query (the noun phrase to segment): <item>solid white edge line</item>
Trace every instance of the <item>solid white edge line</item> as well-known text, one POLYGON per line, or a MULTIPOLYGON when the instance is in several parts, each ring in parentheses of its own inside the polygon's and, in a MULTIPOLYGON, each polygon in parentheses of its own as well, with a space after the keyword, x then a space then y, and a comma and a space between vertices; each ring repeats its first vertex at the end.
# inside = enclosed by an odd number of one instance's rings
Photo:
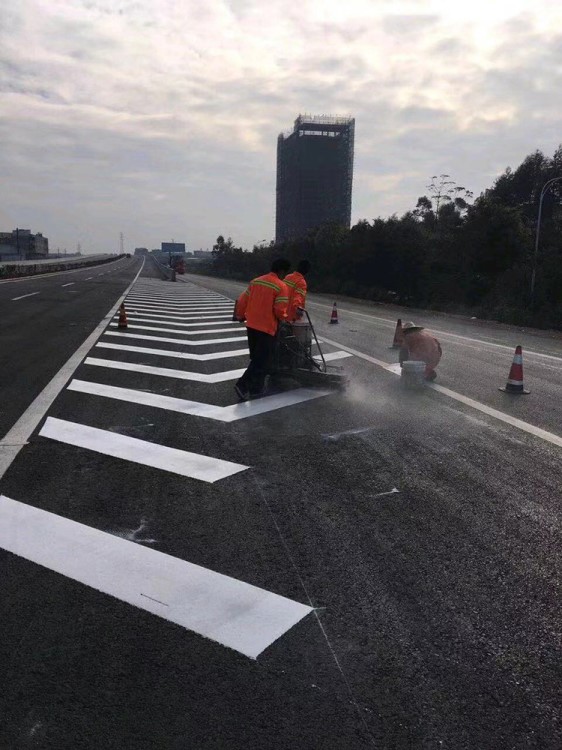
POLYGON ((254 659, 312 611, 312 607, 237 579, 72 520, 0 495, 0 547, 19 557, 143 610, 254 659))
POLYGON ((142 271, 145 262, 143 257, 141 266, 135 278, 88 337, 84 341, 25 411, 0 442, 0 479, 1 479, 19 452, 48 410, 55 399, 62 390, 95 342, 99 338, 142 271))
MULTIPOLYGON (((540 438, 562 448, 562 437, 530 424, 509 415, 442 386, 438 384, 428 383, 427 387, 475 409, 479 411, 536 437, 540 438)), ((396 369, 396 363, 391 364, 382 361, 322 336, 320 340, 349 352, 362 359, 370 362, 394 374, 401 374, 396 369)))

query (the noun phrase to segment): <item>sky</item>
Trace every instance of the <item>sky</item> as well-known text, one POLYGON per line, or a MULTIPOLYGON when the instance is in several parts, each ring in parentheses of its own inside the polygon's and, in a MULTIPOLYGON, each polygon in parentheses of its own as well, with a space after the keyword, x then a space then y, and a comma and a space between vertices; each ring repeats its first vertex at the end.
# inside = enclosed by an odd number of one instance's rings
POLYGON ((536 148, 551 156, 562 140, 562 2, 558 0, 337 0, 0 0, 0 231, 24 227, 48 236, 51 250, 80 247, 85 253, 118 252, 122 231, 126 250, 159 247, 162 241, 185 242, 188 249, 210 248, 219 233, 245 248, 274 238, 277 135, 290 130, 298 114, 350 115, 356 119, 352 222, 411 211, 433 176, 445 173, 478 196, 509 166, 514 168, 536 148))

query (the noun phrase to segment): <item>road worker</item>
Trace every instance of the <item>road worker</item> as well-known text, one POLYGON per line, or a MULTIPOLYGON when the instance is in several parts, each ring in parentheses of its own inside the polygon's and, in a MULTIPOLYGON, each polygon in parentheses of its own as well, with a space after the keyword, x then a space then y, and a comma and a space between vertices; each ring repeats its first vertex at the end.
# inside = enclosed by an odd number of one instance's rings
POLYGON ((298 312, 305 308, 307 289, 307 283, 305 277, 310 269, 310 262, 307 260, 301 260, 297 266, 297 270, 287 275, 284 280, 288 288, 289 296, 288 310, 287 314, 289 322, 293 323, 302 317, 302 312, 298 312))
POLYGON ((290 267, 288 259, 280 258, 273 261, 270 273, 253 279, 237 301, 235 310, 239 320, 246 322, 250 359, 249 366, 234 387, 240 399, 245 400, 262 396, 265 390, 265 384, 275 343, 275 339, 279 324, 287 321, 288 289, 283 280, 290 267))
POLYGON ((412 322, 407 322, 402 326, 402 330, 404 337, 404 341, 399 355, 400 359, 400 366, 405 360, 422 361, 426 364, 424 376, 426 380, 433 381, 437 376, 435 369, 441 359, 442 351, 439 341, 421 326, 416 325, 412 322))

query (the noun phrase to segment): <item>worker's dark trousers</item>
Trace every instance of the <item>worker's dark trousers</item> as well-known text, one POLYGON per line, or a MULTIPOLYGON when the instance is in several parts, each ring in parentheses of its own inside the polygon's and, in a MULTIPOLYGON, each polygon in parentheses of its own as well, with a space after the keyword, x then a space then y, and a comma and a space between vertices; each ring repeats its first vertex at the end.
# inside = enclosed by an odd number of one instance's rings
POLYGON ((250 356, 250 363, 247 369, 237 383, 240 389, 254 396, 262 395, 265 384, 265 379, 270 367, 274 347, 275 337, 263 332, 251 328, 247 328, 247 332, 250 356))

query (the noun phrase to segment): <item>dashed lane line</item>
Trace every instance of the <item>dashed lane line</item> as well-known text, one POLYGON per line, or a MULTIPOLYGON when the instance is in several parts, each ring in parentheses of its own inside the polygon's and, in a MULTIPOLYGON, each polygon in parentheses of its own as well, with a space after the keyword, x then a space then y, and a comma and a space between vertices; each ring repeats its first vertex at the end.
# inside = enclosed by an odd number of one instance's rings
POLYGON ((33 296, 38 294, 41 292, 33 292, 35 293, 31 293, 20 296, 12 299, 11 301, 16 301, 33 296))
MULTIPOLYGON (((562 447, 562 437, 531 424, 465 396, 438 384, 430 383, 427 387, 498 420, 559 447, 562 447)), ((322 337, 320 340, 344 350, 362 359, 370 362, 394 374, 400 375, 399 366, 382 361, 332 340, 322 337)))
POLYGON ((73 285, 76 283, 74 282, 70 282, 62 285, 63 289, 65 287, 71 286, 69 285, 73 285))
POLYGON ((27 442, 31 434, 45 415, 51 405, 106 327, 108 321, 112 319, 116 311, 143 269, 145 261, 144 257, 136 276, 127 289, 91 333, 41 392, 0 442, 0 480, 22 448, 27 442))
POLYGON ((43 437, 127 461, 206 482, 212 483, 248 469, 250 467, 220 459, 177 449, 77 423, 49 417, 38 434, 43 437))
MULTIPOLYGON (((143 354, 197 361, 209 361, 244 356, 249 354, 249 350, 244 348, 228 351, 203 354, 196 354, 188 352, 181 352, 177 351, 122 344, 117 344, 101 341, 95 344, 95 347, 121 351, 132 352, 138 354, 143 354)), ((174 343, 179 343, 174 339, 174 343)), ((154 337, 145 337, 149 339, 154 337)))
POLYGON ((0 546, 11 553, 166 620, 254 659, 301 620, 313 611, 312 607, 230 577, 133 542, 0 495, 0 546))
POLYGON ((122 333, 118 331, 106 331, 103 335, 125 338, 146 340, 180 344, 190 346, 202 346, 212 344, 240 341, 246 341, 248 336, 229 337, 214 339, 209 339, 197 341, 191 341, 184 338, 179 338, 163 337, 137 333, 122 333))
POLYGON ((333 394, 333 391, 327 390, 300 388, 250 401, 238 403, 225 407, 166 396, 148 392, 108 385, 88 381, 72 380, 68 387, 68 390, 89 394, 180 413, 188 415, 229 423, 320 398, 333 394))

